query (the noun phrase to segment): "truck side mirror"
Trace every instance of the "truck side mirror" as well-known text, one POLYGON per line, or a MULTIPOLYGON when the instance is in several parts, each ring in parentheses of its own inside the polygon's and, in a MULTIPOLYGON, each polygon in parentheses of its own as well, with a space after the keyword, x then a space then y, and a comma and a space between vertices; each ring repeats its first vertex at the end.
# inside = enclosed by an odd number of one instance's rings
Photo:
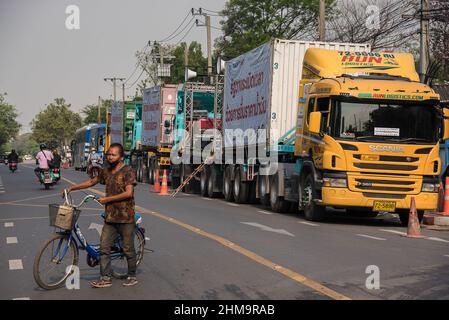
POLYGON ((443 127, 443 135, 442 140, 444 141, 449 139, 449 109, 445 108, 443 108, 443 122, 444 126, 443 127))
POLYGON ((321 112, 311 112, 310 115, 309 126, 309 130, 311 133, 318 134, 320 133, 321 121, 321 116, 322 116, 321 112))

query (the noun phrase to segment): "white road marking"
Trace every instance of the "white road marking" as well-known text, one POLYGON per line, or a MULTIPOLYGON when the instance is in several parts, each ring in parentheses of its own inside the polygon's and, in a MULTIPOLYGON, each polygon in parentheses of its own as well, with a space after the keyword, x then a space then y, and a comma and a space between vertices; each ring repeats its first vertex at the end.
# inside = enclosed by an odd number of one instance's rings
POLYGON ((12 222, 7 222, 4 224, 5 228, 12 227, 14 227, 14 223, 12 222))
POLYGON ((358 236, 367 238, 377 240, 385 240, 387 239, 375 237, 367 235, 361 234, 355 234, 358 236))
POLYGON ((22 270, 23 268, 22 260, 21 259, 17 259, 15 260, 9 260, 9 270, 22 270))
POLYGON ((444 256, 449 258, 449 255, 444 255, 444 256))
POLYGON ((226 202, 227 205, 237 207, 240 205, 238 204, 228 202, 226 202))
POLYGON ((407 235, 407 233, 394 230, 380 229, 380 231, 382 231, 396 234, 403 235, 407 235))
POLYGON ((96 229, 99 234, 100 235, 101 235, 103 227, 104 226, 96 223, 91 223, 88 229, 90 230, 91 229, 96 229))
POLYGON ((15 298, 11 300, 31 300, 30 297, 21 297, 19 298, 15 298))
POLYGON ((310 226, 318 227, 320 225, 316 224, 315 224, 307 222, 300 221, 299 223, 310 226))
POLYGON ((7 240, 7 244, 17 244, 18 242, 17 237, 7 237, 6 240, 7 240))
POLYGON ((146 241, 150 241, 150 238, 146 237, 145 238, 146 241))
POLYGON ((263 231, 267 231, 277 233, 294 237, 294 235, 287 231, 283 229, 275 229, 268 226, 263 225, 258 223, 250 222, 242 222, 240 223, 244 224, 259 228, 263 231))
POLYGON ((426 239, 431 240, 441 242, 449 243, 449 242, 448 240, 440 239, 442 238, 433 237, 429 237, 426 239))
POLYGON ((213 201, 213 199, 205 197, 202 197, 202 199, 210 201, 213 201))
POLYGON ((258 212, 268 215, 272 215, 273 213, 274 212, 270 212, 262 210, 258 210, 258 212))
MULTIPOLYGON (((434 237, 430 237, 424 236, 423 240, 424 239, 434 241, 440 242, 449 243, 449 241, 440 238, 434 237)), ((408 233, 402 232, 401 232, 393 230, 379 229, 382 231, 393 233, 405 236, 408 233)))

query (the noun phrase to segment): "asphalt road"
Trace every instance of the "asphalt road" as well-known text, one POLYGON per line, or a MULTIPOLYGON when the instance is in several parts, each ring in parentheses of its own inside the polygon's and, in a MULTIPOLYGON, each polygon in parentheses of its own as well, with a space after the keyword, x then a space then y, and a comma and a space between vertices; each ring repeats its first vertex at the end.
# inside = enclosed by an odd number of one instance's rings
MULTIPOLYGON (((276 214, 258 205, 240 205, 228 203, 221 199, 206 199, 197 195, 179 194, 174 198, 160 196, 150 191, 149 185, 139 183, 135 193, 138 210, 143 213, 143 226, 147 231, 147 241, 144 259, 138 270, 139 285, 129 288, 121 287, 121 280, 114 280, 111 289, 92 289, 88 282, 99 277, 99 267, 91 268, 85 262, 85 252, 80 250, 80 290, 59 289, 50 291, 40 289, 34 281, 32 271, 35 254, 54 229, 48 225, 48 204, 62 202, 58 194, 63 188, 87 178, 86 173, 63 169, 63 180, 46 192, 33 174, 33 165, 20 164, 17 172, 13 174, 2 164, 0 169, 0 299, 166 299, 209 300, 234 299, 241 300, 289 299, 449 299, 449 232, 421 229, 425 239, 412 239, 401 236, 406 231, 393 214, 374 219, 348 218, 341 212, 330 212, 325 222, 311 223, 298 214, 276 214), (378 274, 378 289, 375 280, 378 274)), ((79 223, 88 242, 99 243, 99 233, 95 226, 103 223, 100 217, 101 207, 91 204, 83 208, 79 223)), ((75 192, 74 197, 79 201, 85 194, 81 192, 75 192)), ((96 193, 104 191, 104 186, 95 186, 96 193)))

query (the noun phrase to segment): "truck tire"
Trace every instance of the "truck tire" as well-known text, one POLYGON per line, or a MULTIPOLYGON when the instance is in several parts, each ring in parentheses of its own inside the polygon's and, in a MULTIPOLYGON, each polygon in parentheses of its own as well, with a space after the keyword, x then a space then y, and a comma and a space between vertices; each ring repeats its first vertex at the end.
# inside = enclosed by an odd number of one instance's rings
POLYGON ((240 168, 235 169, 235 173, 233 187, 234 198, 236 203, 243 204, 248 202, 248 187, 249 187, 248 183, 242 181, 241 175, 240 168))
POLYGON ((229 202, 231 202, 234 200, 233 196, 233 192, 231 176, 231 171, 230 166, 226 166, 225 168, 224 177, 223 191, 225 200, 229 202))
POLYGON ((322 221, 325 217, 325 207, 317 205, 314 201, 317 197, 317 190, 316 190, 314 178, 312 174, 308 174, 305 179, 301 186, 301 193, 300 200, 303 204, 305 219, 311 221, 322 221))
POLYGON ((249 186, 248 195, 248 203, 251 204, 255 204, 258 202, 256 196, 256 185, 257 181, 253 180, 255 181, 248 182, 249 186))
MULTIPOLYGON (((409 217, 409 210, 407 209, 403 210, 399 210, 398 213, 401 224, 404 227, 408 227, 409 217)), ((420 224, 422 223, 424 215, 424 210, 417 210, 418 220, 420 224)))
POLYGON ((218 192, 214 192, 214 182, 215 184, 217 180, 216 177, 216 173, 214 168, 212 166, 210 169, 210 172, 208 180, 208 188, 207 186, 208 193, 208 197, 210 198, 214 198, 218 196, 218 192))
POLYGON ((270 204, 272 211, 279 213, 285 213, 289 211, 291 204, 291 203, 287 201, 281 196, 279 196, 278 177, 277 173, 273 176, 272 177, 270 187, 270 204))
POLYGON ((270 204, 269 195, 267 192, 268 188, 266 176, 260 175, 259 175, 257 181, 258 179, 259 189, 259 193, 260 201, 263 206, 269 206, 270 204))
POLYGON ((208 195, 208 182, 210 178, 209 175, 210 175, 209 172, 210 171, 208 167, 206 167, 201 171, 200 182, 200 193, 202 197, 207 197, 208 195))

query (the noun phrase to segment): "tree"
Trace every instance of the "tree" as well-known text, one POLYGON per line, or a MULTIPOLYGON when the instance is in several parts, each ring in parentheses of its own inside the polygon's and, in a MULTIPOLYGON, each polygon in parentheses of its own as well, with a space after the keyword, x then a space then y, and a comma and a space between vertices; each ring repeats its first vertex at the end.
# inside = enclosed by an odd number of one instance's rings
POLYGON ((414 40, 416 41, 419 30, 419 21, 416 19, 415 14, 419 7, 418 0, 337 0, 332 18, 327 21, 327 33, 326 37, 329 41, 338 42, 365 43, 369 43, 372 50, 402 50, 414 40))
MULTIPOLYGON (((81 112, 85 115, 85 117, 83 121, 84 124, 97 123, 98 111, 98 105, 93 104, 91 105, 87 105, 87 106, 83 108, 81 112)), ((106 121, 105 122, 106 109, 110 111, 111 109, 112 104, 113 100, 108 99, 106 100, 102 100, 102 102, 100 108, 100 119, 101 123, 105 123, 106 121)))
POLYGON ((71 111, 70 108, 71 104, 66 104, 65 98, 58 98, 54 100, 54 102, 49 104, 46 109, 37 114, 30 124, 32 128, 33 136, 38 143, 46 143, 50 148, 54 148, 69 145, 70 141, 74 138, 75 131, 82 126, 82 120, 80 115, 71 111))
MULTIPOLYGON (((183 42, 172 50, 172 53, 175 58, 172 62, 171 71, 171 76, 169 82, 173 84, 183 83, 185 79, 185 49, 187 44, 183 42)), ((203 56, 201 44, 195 41, 189 44, 188 53, 188 64, 189 68, 196 71, 200 74, 206 74, 207 68, 207 59, 203 56)))
POLYGON ((439 68, 435 70, 435 74, 429 75, 436 78, 442 82, 449 80, 449 4, 447 1, 439 0, 430 0, 430 7, 431 10, 428 14, 430 21, 430 36, 429 43, 431 59, 439 68))
MULTIPOLYGON (((227 20, 220 21, 225 36, 218 38, 215 44, 216 49, 224 59, 228 59, 233 58, 270 40, 272 38, 314 40, 318 39, 318 26, 319 0, 229 0, 221 14, 227 20)), ((326 14, 332 14, 334 0, 326 0, 326 14)))
POLYGON ((39 150, 39 145, 35 139, 34 138, 32 133, 24 133, 26 134, 19 135, 14 141, 12 146, 20 156, 27 155, 35 155, 39 150))
POLYGON ((18 134, 21 126, 16 120, 18 115, 16 107, 7 103, 5 99, 6 93, 2 94, 0 92, 0 147, 7 143, 18 134))

